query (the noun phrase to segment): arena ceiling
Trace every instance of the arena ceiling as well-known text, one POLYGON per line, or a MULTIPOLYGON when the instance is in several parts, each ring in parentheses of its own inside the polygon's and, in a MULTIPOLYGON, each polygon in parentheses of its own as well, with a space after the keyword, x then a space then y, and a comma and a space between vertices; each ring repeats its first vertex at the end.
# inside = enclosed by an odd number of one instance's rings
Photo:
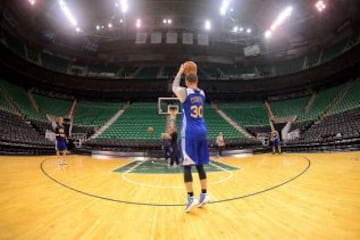
POLYGON ((137 0, 127 1, 128 9, 124 14, 121 9, 122 0, 4 0, 0 2, 3 15, 11 18, 17 24, 13 24, 18 33, 32 41, 38 41, 40 35, 52 36, 52 43, 57 42, 76 41, 85 38, 99 46, 98 50, 107 49, 100 47, 110 42, 126 40, 133 40, 137 32, 141 31, 145 32, 160 31, 166 32, 177 31, 207 32, 212 38, 221 43, 237 45, 244 47, 256 43, 275 49, 280 46, 289 49, 298 46, 310 47, 327 43, 342 34, 357 31, 360 25, 359 0, 323 0, 327 8, 322 12, 317 11, 315 4, 318 0, 229 0, 225 15, 220 14, 221 5, 227 0, 137 0), (270 27, 282 10, 289 5, 294 9, 290 18, 273 33, 271 39, 265 39, 264 34, 270 27), (60 1, 65 2, 78 23, 76 27, 72 26, 65 17, 59 5, 60 1), (204 24, 208 20, 211 24, 211 29, 205 31, 204 24), (137 18, 141 20, 141 27, 136 27, 137 18), (171 24, 163 24, 166 19, 171 19, 171 24), (236 26, 238 32, 233 32, 236 26), (245 32, 251 28, 251 33, 245 32))

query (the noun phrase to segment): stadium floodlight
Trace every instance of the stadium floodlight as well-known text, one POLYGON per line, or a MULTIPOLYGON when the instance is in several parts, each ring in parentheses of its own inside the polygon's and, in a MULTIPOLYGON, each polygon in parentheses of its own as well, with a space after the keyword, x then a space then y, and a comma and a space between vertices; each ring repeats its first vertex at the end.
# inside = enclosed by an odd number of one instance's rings
POLYGON ((96 27, 96 30, 100 30, 100 26, 98 24, 96 27))
POLYGON ((315 6, 319 12, 322 12, 326 7, 326 3, 325 5, 324 1, 320 0, 316 2, 315 6))
POLYGON ((60 7, 64 14, 71 24, 72 26, 77 27, 78 24, 76 19, 72 14, 67 4, 64 0, 58 0, 58 4, 59 2, 60 7))
POLYGON ((108 26, 109 29, 111 29, 113 25, 111 24, 113 23, 109 23, 108 26))
POLYGON ((252 30, 251 28, 247 28, 246 32, 249 34, 253 31, 252 30))
POLYGON ((242 28, 241 26, 239 29, 240 32, 243 32, 244 30, 243 26, 242 28))
POLYGON ((168 19, 163 19, 163 23, 166 24, 170 24, 168 25, 172 24, 172 20, 170 18, 168 19))
POLYGON ((293 11, 293 7, 291 6, 286 7, 281 13, 280 13, 272 24, 270 28, 272 30, 274 30, 280 25, 289 17, 290 17, 293 11))
POLYGON ((205 26, 204 27, 206 31, 207 29, 207 31, 211 30, 211 24, 210 20, 206 20, 205 22, 205 26))
POLYGON ((141 19, 137 19, 136 22, 136 27, 139 28, 141 27, 141 19))
POLYGON ((239 29, 238 26, 234 26, 233 28, 233 32, 237 33, 239 29))
POLYGON ((220 15, 224 16, 228 10, 230 2, 230 0, 223 0, 223 1, 220 8, 220 15))
POLYGON ((126 13, 128 10, 129 5, 128 7, 128 1, 126 0, 120 0, 121 11, 124 13, 126 13))
POLYGON ((33 5, 37 2, 35 0, 28 0, 31 5, 33 5))
POLYGON ((120 19, 120 23, 123 23, 123 19, 120 19))
POLYGON ((77 31, 75 32, 80 32, 82 30, 78 27, 77 26, 75 30, 77 31))
POLYGON ((272 34, 273 33, 269 30, 267 30, 264 34, 265 38, 267 39, 271 38, 272 34))

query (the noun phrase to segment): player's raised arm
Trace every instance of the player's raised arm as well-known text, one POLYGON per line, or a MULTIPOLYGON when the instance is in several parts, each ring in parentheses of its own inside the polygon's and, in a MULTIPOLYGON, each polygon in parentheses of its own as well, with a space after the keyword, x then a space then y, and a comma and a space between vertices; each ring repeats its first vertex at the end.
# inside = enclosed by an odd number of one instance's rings
POLYGON ((185 88, 180 86, 180 83, 182 75, 184 71, 184 67, 183 63, 180 67, 178 72, 173 82, 172 86, 172 90, 177 97, 179 98, 180 102, 184 102, 186 99, 186 95, 185 88))

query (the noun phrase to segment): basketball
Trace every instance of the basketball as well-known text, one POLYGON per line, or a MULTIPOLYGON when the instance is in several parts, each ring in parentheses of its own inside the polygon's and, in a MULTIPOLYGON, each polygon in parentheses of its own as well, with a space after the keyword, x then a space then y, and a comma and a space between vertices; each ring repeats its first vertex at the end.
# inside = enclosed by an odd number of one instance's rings
POLYGON ((152 134, 154 132, 154 128, 152 127, 148 127, 148 130, 147 130, 149 134, 152 134))
POLYGON ((195 62, 191 61, 186 61, 184 64, 184 73, 187 74, 192 73, 197 74, 197 64, 195 62))

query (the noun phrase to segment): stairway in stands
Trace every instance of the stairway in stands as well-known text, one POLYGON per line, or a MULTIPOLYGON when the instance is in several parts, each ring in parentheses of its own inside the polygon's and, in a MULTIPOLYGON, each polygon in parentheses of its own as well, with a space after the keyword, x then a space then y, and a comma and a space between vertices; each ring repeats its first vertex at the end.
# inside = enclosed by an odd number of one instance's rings
MULTIPOLYGON (((322 97, 326 95, 325 94, 329 95, 327 97, 331 96, 331 92, 332 90, 333 92, 336 88, 340 90, 334 94, 334 91, 332 96, 332 100, 327 103, 322 109, 322 111, 319 111, 318 114, 313 121, 309 124, 307 126, 302 132, 301 135, 305 133, 310 131, 323 121, 328 115, 345 97, 354 83, 353 81, 349 81, 348 83, 338 86, 334 88, 328 89, 320 92, 318 98, 319 99, 324 98, 322 97)), ((323 100, 318 102, 324 104, 323 100)), ((314 104, 316 104, 316 101, 314 101, 314 104)))
POLYGON ((29 89, 27 92, 28 98, 32 105, 34 110, 37 112, 41 111, 40 110, 40 108, 38 104, 32 94, 33 89, 29 89))
POLYGON ((97 130, 96 131, 90 138, 90 139, 94 139, 96 138, 109 128, 112 124, 116 122, 120 116, 124 113, 129 106, 131 104, 127 103, 118 111, 102 126, 97 130))
POLYGON ((312 94, 312 95, 307 104, 304 110, 305 113, 309 113, 312 109, 314 102, 317 96, 318 95, 316 91, 315 90, 312 94))
POLYGON ((320 121, 325 118, 325 117, 329 115, 329 114, 345 97, 348 93, 350 89, 354 86, 354 81, 349 81, 343 89, 339 93, 334 99, 333 101, 327 108, 323 113, 320 118, 320 121))
POLYGON ((158 114, 158 106, 157 102, 133 102, 115 122, 108 128, 98 136, 98 139, 107 139, 117 141, 160 141, 161 135, 165 130, 166 124, 164 116, 158 114), (147 131, 149 127, 153 128, 152 132, 147 131))
POLYGON ((212 105, 211 103, 211 108, 215 110, 226 122, 243 135, 247 138, 254 138, 254 136, 253 136, 246 131, 241 125, 236 122, 229 116, 223 111, 217 107, 217 105, 213 103, 212 105))

